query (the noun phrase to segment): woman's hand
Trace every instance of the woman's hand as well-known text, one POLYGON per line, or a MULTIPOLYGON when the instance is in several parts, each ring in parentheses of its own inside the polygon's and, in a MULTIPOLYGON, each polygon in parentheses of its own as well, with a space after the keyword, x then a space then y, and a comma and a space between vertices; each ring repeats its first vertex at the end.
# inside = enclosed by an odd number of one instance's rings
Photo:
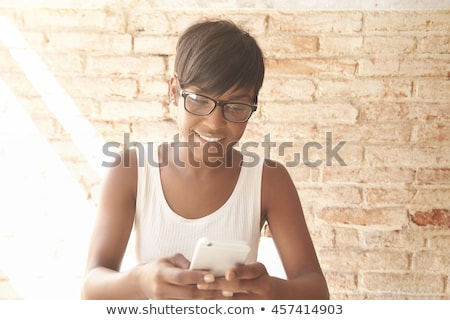
POLYGON ((148 264, 138 266, 137 269, 142 295, 149 299, 213 299, 218 297, 222 297, 222 291, 214 290, 199 290, 196 284, 201 283, 209 284, 215 280, 213 275, 207 271, 194 271, 188 269, 190 262, 182 254, 177 254, 173 256, 160 259, 148 264))
POLYGON ((271 299, 272 286, 274 278, 270 277, 265 267, 262 263, 257 262, 249 265, 239 265, 234 267, 227 271, 225 277, 217 278, 212 282, 207 282, 203 281, 197 285, 198 288, 205 291, 213 290, 215 292, 220 291, 222 294, 222 299, 226 298, 239 299, 271 299))

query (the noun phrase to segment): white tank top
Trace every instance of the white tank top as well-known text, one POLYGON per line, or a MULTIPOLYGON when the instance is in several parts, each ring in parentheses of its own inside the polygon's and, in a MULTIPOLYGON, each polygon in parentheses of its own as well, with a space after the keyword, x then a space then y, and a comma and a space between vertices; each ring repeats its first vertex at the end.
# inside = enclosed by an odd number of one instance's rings
POLYGON ((232 193, 225 203, 217 210, 204 217, 196 219, 188 219, 179 215, 171 209, 166 200, 162 189, 159 166, 154 164, 158 162, 158 145, 149 143, 144 149, 143 155, 138 153, 138 174, 135 223, 136 245, 136 255, 139 263, 147 263, 162 257, 170 256, 176 253, 181 253, 190 261, 198 238, 206 237, 212 240, 239 240, 247 242, 252 248, 246 263, 255 262, 257 258, 259 242, 261 234, 261 184, 263 159, 256 163, 244 158, 244 164, 241 168, 238 180, 232 193))

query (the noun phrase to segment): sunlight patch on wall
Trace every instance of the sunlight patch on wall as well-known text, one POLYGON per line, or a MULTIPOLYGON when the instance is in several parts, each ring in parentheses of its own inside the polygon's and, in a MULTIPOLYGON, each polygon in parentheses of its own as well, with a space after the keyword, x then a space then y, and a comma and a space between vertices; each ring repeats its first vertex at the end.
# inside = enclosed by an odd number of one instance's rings
POLYGON ((0 40, 9 52, 36 90, 41 96, 51 112, 55 115, 65 130, 70 134, 71 138, 74 143, 84 156, 91 166, 100 177, 104 174, 101 166, 102 147, 106 141, 96 134, 95 129, 90 123, 82 114, 70 97, 61 86, 36 53, 31 49, 18 30, 7 17, 0 17, 0 40))
MULTIPOLYGON (((96 209, 93 203, 87 199, 85 187, 77 181, 54 149, 44 133, 40 132, 30 116, 20 103, 6 81, 0 76, 0 190, 2 197, 0 212, 0 269, 5 272, 14 287, 23 298, 40 299, 78 298, 81 278, 84 272, 88 244, 96 209)), ((101 153, 103 142, 87 119, 83 118, 75 104, 47 69, 37 54, 31 50, 18 31, 7 18, 0 17, 0 41, 8 50, 48 107, 71 137, 72 140, 98 176, 102 177, 101 153)))

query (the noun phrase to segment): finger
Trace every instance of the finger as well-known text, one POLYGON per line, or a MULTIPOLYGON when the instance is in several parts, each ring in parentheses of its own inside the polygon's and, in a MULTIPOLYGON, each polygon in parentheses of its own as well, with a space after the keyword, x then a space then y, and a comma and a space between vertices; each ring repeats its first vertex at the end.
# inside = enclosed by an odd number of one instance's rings
POLYGON ((162 275, 165 280, 170 283, 176 285, 186 285, 193 284, 195 285, 199 283, 210 283, 214 281, 214 276, 208 271, 187 270, 174 267, 168 267, 162 271, 162 275))
POLYGON ((187 259, 181 254, 176 254, 172 256, 167 258, 168 261, 176 267, 178 267, 182 269, 188 269, 190 265, 190 261, 187 259))
MULTIPOLYGON (((169 262, 173 264, 176 267, 178 267, 182 269, 189 269, 190 265, 190 261, 187 259, 181 254, 177 254, 173 256, 168 258, 167 258, 169 262)), ((210 283, 215 281, 215 277, 212 273, 207 270, 202 270, 202 271, 201 275, 204 277, 200 280, 207 283, 210 283)), ((201 270, 197 270, 195 271, 199 271, 201 270)), ((199 282, 201 281, 196 281, 199 282)))
POLYGON ((226 297, 233 297, 233 295, 237 292, 243 291, 243 285, 247 285, 242 281, 255 281, 253 280, 245 280, 237 279, 228 281, 223 277, 216 279, 216 281, 212 283, 201 283, 197 284, 197 288, 201 290, 217 290, 221 291, 223 296, 226 297))
POLYGON ((153 298, 156 299, 169 299, 190 300, 194 300, 203 299, 201 300, 210 299, 218 299, 222 298, 222 291, 212 290, 203 291, 197 289, 195 285, 176 285, 168 284, 159 289, 155 294, 153 298))
POLYGON ((262 275, 266 275, 268 274, 266 269, 264 265, 260 263, 252 263, 254 264, 244 265, 238 265, 230 269, 226 272, 225 278, 229 281, 236 279, 253 279, 261 277, 262 275))
POLYGON ((230 290, 235 287, 234 281, 229 281, 227 280, 223 277, 218 277, 212 282, 208 282, 202 281, 197 284, 197 288, 203 290, 230 290))
POLYGON ((254 299, 255 294, 250 291, 258 291, 259 287, 259 279, 246 280, 244 279, 237 279, 229 281, 223 278, 219 278, 216 282, 208 284, 206 283, 201 283, 197 285, 198 289, 207 291, 212 290, 221 291, 224 298, 233 299, 254 299))
POLYGON ((201 282, 213 282, 215 279, 212 273, 208 271, 204 270, 190 270, 185 267, 188 267, 190 263, 182 254, 177 254, 172 256, 160 259, 159 263, 161 269, 159 273, 160 279, 166 282, 177 285, 181 285, 194 284, 201 282))

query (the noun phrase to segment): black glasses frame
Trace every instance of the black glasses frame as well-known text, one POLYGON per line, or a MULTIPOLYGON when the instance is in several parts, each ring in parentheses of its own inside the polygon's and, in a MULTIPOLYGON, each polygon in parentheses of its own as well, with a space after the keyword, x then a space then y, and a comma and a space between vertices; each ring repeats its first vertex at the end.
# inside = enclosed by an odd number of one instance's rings
POLYGON ((202 116, 206 116, 210 114, 214 111, 217 106, 221 106, 222 108, 222 116, 228 121, 236 123, 244 123, 248 121, 253 113, 257 110, 257 106, 255 105, 248 104, 239 102, 222 102, 214 99, 205 95, 187 91, 183 90, 180 90, 180 96, 183 97, 184 105, 184 109, 188 112, 195 115, 202 116), (186 98, 190 95, 196 95, 214 102, 214 105, 208 113, 196 113, 191 111, 186 108, 186 98), (243 105, 247 106, 251 108, 251 111, 246 119, 244 120, 237 121, 228 119, 225 114, 225 107, 231 104, 236 104, 243 105))

